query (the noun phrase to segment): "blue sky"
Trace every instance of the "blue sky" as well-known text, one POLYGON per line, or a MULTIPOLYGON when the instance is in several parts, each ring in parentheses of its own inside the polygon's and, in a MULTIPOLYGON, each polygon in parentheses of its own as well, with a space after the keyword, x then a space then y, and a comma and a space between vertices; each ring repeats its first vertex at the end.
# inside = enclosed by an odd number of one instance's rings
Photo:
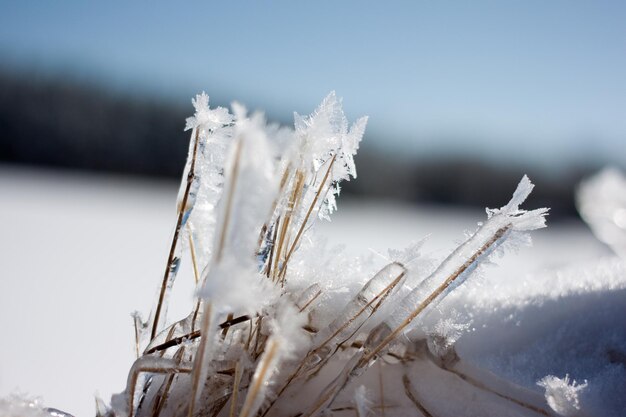
POLYGON ((308 113, 330 89, 339 92, 349 116, 370 115, 370 134, 378 146, 422 154, 451 152, 483 154, 496 158, 548 162, 560 159, 610 158, 626 163, 626 2, 578 1, 510 1, 439 1, 371 2, 367 1, 173 2, 0 1, 0 58, 43 70, 89 76, 121 90, 148 91, 186 103, 194 92, 204 90, 223 101, 238 100, 286 117, 292 110, 308 113))

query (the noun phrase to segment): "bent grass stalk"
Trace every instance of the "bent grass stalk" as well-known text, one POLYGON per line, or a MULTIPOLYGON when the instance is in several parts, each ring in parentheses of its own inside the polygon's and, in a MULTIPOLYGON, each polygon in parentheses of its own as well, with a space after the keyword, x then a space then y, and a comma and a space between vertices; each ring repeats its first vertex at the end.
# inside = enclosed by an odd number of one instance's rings
POLYGON ((491 239, 487 242, 477 251, 460 267, 451 275, 409 314, 401 324, 397 327, 370 351, 366 353, 357 366, 361 367, 370 361, 393 340, 427 307, 440 295, 483 254, 492 246, 505 235, 505 233, 513 226, 509 224, 497 230, 491 239))

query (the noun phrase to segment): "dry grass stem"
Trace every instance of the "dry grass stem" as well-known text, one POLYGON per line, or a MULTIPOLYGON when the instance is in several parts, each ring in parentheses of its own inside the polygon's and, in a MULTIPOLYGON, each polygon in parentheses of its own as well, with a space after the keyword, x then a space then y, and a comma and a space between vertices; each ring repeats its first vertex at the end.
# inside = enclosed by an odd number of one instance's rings
POLYGON ((286 269, 287 264, 291 257, 301 237, 306 225, 307 224, 314 207, 315 207, 325 185, 329 177, 331 171, 336 159, 336 154, 333 156, 317 191, 312 202, 308 208, 306 214, 302 223, 297 233, 295 238, 288 251, 282 266, 280 273, 282 280, 284 280, 286 269))
POLYGON ((279 341, 271 339, 268 343, 270 345, 266 352, 258 364, 245 400, 244 405, 240 414, 239 417, 252 417, 256 410, 253 409, 260 393, 261 387, 266 384, 270 376, 271 371, 271 365, 274 361, 279 349, 279 341))
POLYGON ((193 417, 196 402, 198 399, 200 387, 200 380, 204 366, 209 365, 205 363, 205 357, 209 342, 209 339, 213 336, 210 331, 212 319, 212 306, 210 303, 206 303, 202 319, 202 332, 205 336, 200 338, 200 342, 197 349, 194 360, 192 376, 192 384, 189 403, 188 417, 193 417))
POLYGON ((229 412, 229 417, 235 417, 237 409, 238 396, 243 372, 242 366, 240 361, 237 361, 234 374, 233 381, 233 387, 231 399, 231 406, 229 412))
POLYGON ((171 245, 164 275, 162 282, 151 331, 151 339, 154 339, 156 335, 166 293, 168 289, 168 283, 171 272, 171 267, 175 258, 176 248, 178 241, 190 192, 195 176, 195 167, 196 163, 199 137, 199 129, 195 129, 194 145, 190 167, 187 177, 186 185, 180 207, 178 209, 177 221, 174 234, 171 245))
POLYGON ((234 161, 230 175, 230 183, 227 191, 226 200, 226 204, 224 218, 219 236, 218 246, 217 246, 214 259, 215 263, 219 263, 222 257, 226 241, 227 233, 230 221, 230 218, 232 210, 232 206, 236 188, 239 170, 239 166, 241 155, 242 145, 240 140, 236 140, 233 145, 235 148, 235 156, 234 161))

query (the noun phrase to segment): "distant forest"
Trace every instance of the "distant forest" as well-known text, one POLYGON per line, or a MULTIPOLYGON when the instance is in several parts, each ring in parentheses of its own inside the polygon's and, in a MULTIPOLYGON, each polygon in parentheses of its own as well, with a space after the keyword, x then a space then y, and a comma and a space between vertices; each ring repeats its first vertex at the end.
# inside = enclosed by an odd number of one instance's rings
MULTIPOLYGON (((177 178, 181 175, 187 150, 188 133, 183 132, 184 119, 192 114, 192 107, 182 108, 165 100, 106 92, 105 87, 77 83, 64 78, 40 77, 3 70, 0 74, 0 162, 134 175, 177 178)), ((521 167, 501 167, 483 161, 458 157, 429 160, 392 155, 368 144, 372 138, 362 145, 357 158, 358 180, 345 183, 342 193, 431 203, 497 207, 507 201, 522 175, 526 172, 537 185, 529 206, 549 206, 552 218, 575 216, 574 189, 579 180, 599 167, 573 167, 557 176, 543 171, 529 172, 521 167)))

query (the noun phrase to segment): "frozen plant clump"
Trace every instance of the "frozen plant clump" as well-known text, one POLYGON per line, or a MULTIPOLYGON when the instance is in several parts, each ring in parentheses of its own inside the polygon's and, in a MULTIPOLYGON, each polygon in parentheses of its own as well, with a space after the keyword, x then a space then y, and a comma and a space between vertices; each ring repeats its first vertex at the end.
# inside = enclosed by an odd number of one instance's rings
POLYGON ((373 265, 336 255, 314 231, 317 219, 329 219, 335 209, 341 183, 357 176, 354 159, 368 119, 363 117, 350 125, 342 109, 342 101, 332 92, 309 117, 296 114, 294 129, 268 124, 262 113, 251 113, 235 102, 230 110, 209 108, 209 97, 203 93, 192 100, 197 113, 186 121, 191 134, 189 155, 179 193, 176 225, 154 309, 146 321, 135 314, 137 360, 131 368, 124 391, 113 396, 109 405, 98 399, 97 415, 110 417, 179 416, 277 417, 286 416, 502 416, 546 416, 558 412, 537 388, 527 388, 474 365, 455 349, 470 324, 455 313, 428 328, 428 316, 447 312, 441 301, 462 290, 464 282, 475 276, 476 272, 512 247, 528 241, 527 233, 545 226, 546 208, 527 211, 520 208, 535 186, 524 175, 509 202, 499 209, 487 209, 487 218, 452 252, 437 264, 421 255, 421 240, 405 249, 390 250, 390 261, 373 265), (182 261, 190 262, 197 291, 186 317, 171 319, 166 316, 169 296, 182 261))

